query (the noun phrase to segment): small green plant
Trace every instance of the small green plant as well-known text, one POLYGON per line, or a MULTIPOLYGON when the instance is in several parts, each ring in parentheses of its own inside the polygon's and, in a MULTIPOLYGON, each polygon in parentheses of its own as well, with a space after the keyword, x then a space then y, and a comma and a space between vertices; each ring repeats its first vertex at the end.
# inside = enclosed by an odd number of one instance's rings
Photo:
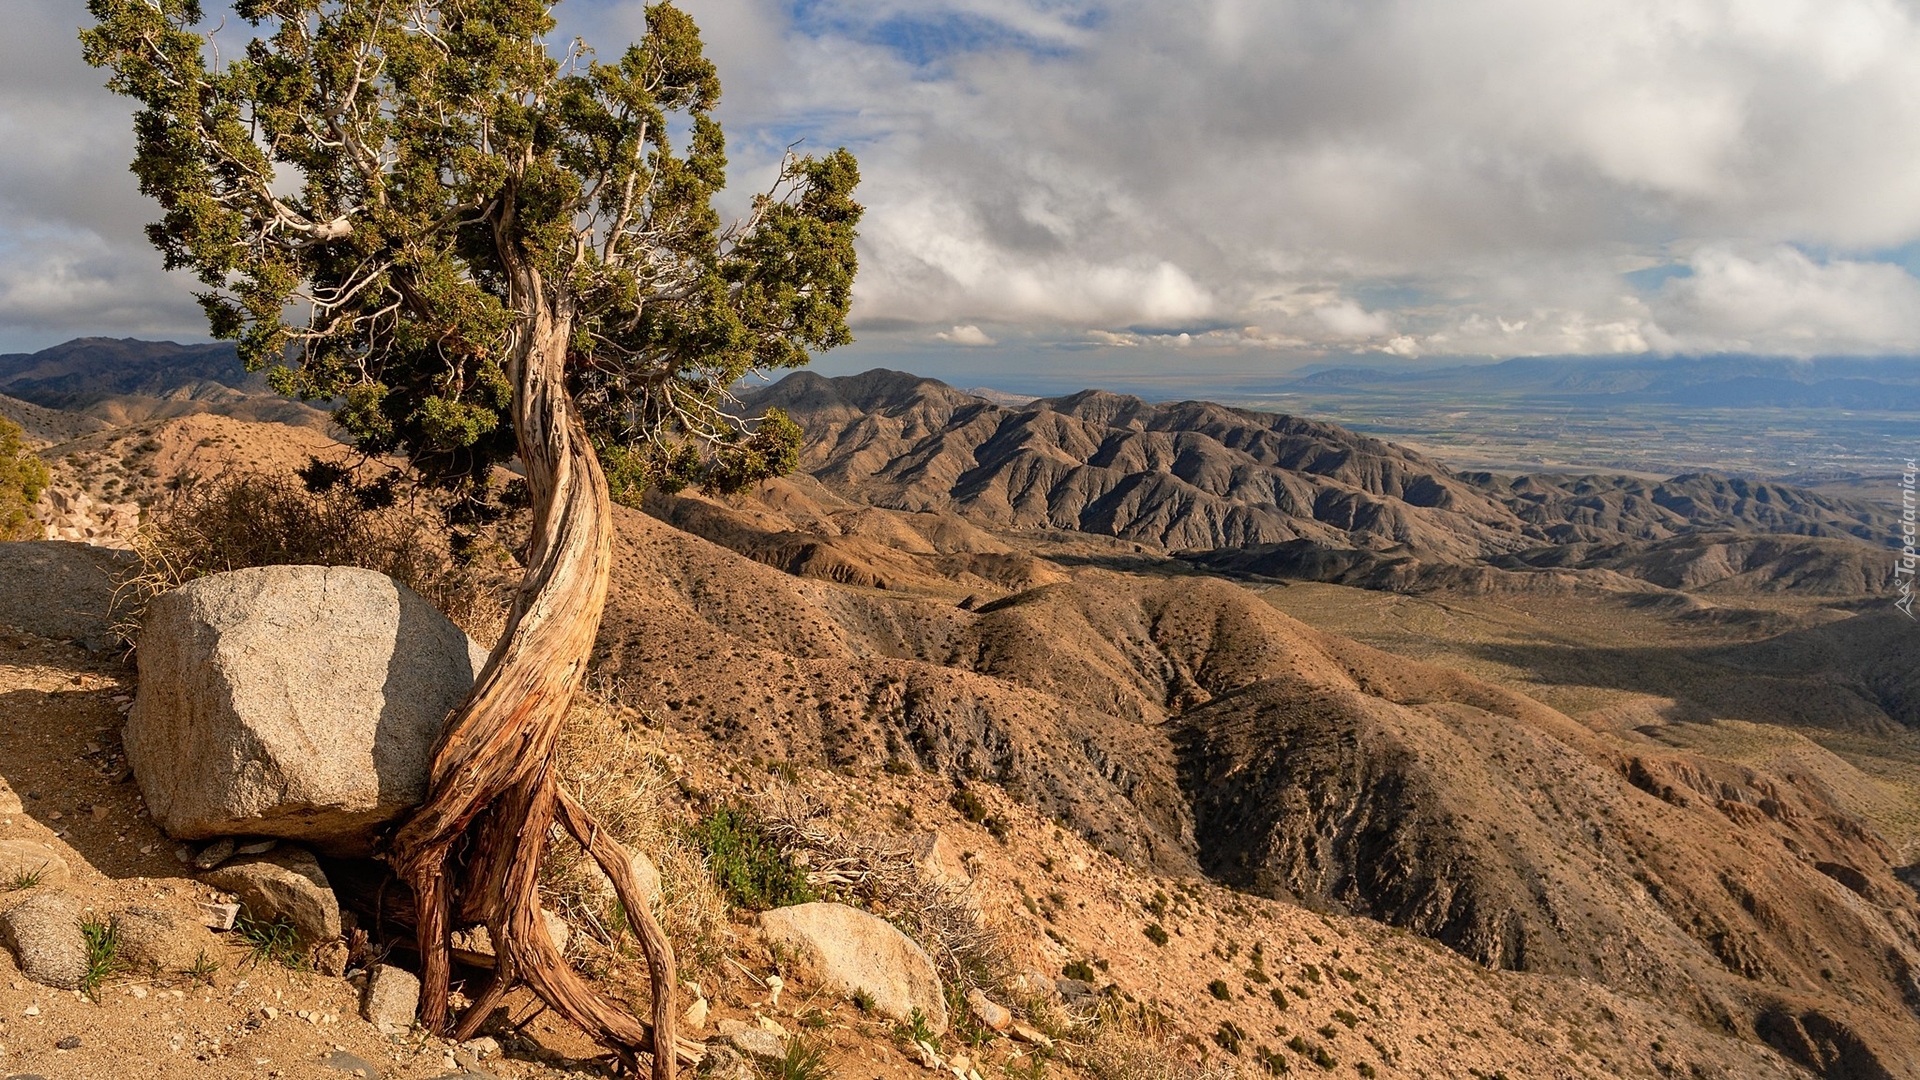
POLYGON ((830 1026, 832 1019, 830 1014, 822 1010, 814 1009, 801 1014, 798 1018, 798 1022, 803 1028, 814 1029, 820 1029, 830 1026))
POLYGON ((1231 1021, 1222 1021, 1212 1037, 1213 1041, 1224 1050, 1237 1056, 1241 1053, 1241 1045, 1247 1036, 1244 1031, 1231 1021))
POLYGON ((909 1043, 920 1042, 936 1050, 940 1047, 939 1037, 931 1030, 929 1019, 917 1005, 911 1011, 906 1021, 899 1025, 898 1034, 909 1043))
POLYGON ((30 870, 23 868, 17 870, 6 882, 6 891, 18 891, 35 888, 42 884, 44 873, 44 867, 30 870))
POLYGON ((1290 1066, 1283 1055, 1262 1045, 1255 1053, 1256 1058, 1269 1074, 1279 1076, 1291 1072, 1290 1066))
POLYGON ((1289 1008, 1288 1000, 1286 995, 1280 987, 1277 986, 1270 988, 1270 998, 1277 1009, 1285 1011, 1289 1008))
POLYGON ((1066 965, 1062 970, 1063 975, 1067 978, 1089 983, 1095 982, 1097 978, 1096 972, 1090 964, 1083 960, 1074 960, 1066 965))
POLYGON ((1144 936, 1158 946, 1166 946, 1170 939, 1168 933, 1158 922, 1149 924, 1143 928, 1144 936))
POLYGON ((1364 1062, 1356 1063, 1356 1071, 1363 1077, 1371 1079, 1377 1076, 1377 1071, 1371 1064, 1364 1062))
POLYGON ((711 872, 724 893, 739 908, 757 911, 809 902, 817 896, 808 884, 803 871, 796 867, 751 811, 740 807, 719 807, 688 829, 688 838, 706 854, 711 872))
POLYGON ((284 915, 269 922, 255 919, 243 912, 235 927, 249 948, 245 963, 250 969, 264 963, 275 963, 296 970, 305 967, 307 958, 297 932, 284 915))
POLYGON ((875 1000, 869 993, 862 989, 855 989, 850 999, 857 1009, 863 1013, 870 1013, 874 1011, 876 1004, 875 1000))
POLYGON ((195 960, 186 972, 195 982, 207 985, 212 985, 213 977, 219 970, 220 964, 208 955, 204 948, 197 952, 195 960))
POLYGON ((1032 1052, 1009 1061, 1005 1064, 1004 1071, 1009 1080, 1045 1080, 1049 1056, 1046 1051, 1036 1048, 1032 1052))
POLYGON ((80 928, 86 947, 87 966, 79 988, 88 998, 98 1001, 98 990, 106 979, 120 969, 119 949, 120 939, 118 927, 107 921, 89 917, 82 922, 80 928))
POLYGON ((806 1038, 795 1036, 788 1040, 785 1054, 781 1058, 763 1063, 758 1070, 763 1080, 831 1080, 834 1074, 823 1049, 806 1038))
POLYGON ((1337 1067, 1338 1062, 1325 1047, 1315 1046, 1312 1050, 1310 1057, 1314 1064, 1323 1070, 1330 1071, 1337 1067))
POLYGON ((889 775, 902 776, 911 775, 917 771, 913 765, 899 757, 888 758, 883 770, 889 775))
POLYGON ((1143 904, 1146 910, 1158 920, 1164 920, 1168 913, 1170 902, 1167 894, 1163 891, 1156 891, 1151 900, 1143 904))
POLYGON ((1302 967, 1302 974, 1309 982, 1317 985, 1321 983, 1322 977, 1319 969, 1314 964, 1307 964, 1302 967))
POLYGON ((1228 985, 1224 980, 1216 979, 1210 982, 1207 987, 1210 994, 1215 998, 1222 1001, 1230 1001, 1232 996, 1228 985))
POLYGON ((1334 1018, 1351 1030, 1361 1021, 1358 1015, 1347 1009, 1336 1009, 1333 1014, 1334 1018))
POLYGON ((949 804, 967 820, 983 826, 996 840, 1005 840, 1011 831, 1004 821, 991 813, 984 800, 969 788, 961 787, 950 797, 949 804))

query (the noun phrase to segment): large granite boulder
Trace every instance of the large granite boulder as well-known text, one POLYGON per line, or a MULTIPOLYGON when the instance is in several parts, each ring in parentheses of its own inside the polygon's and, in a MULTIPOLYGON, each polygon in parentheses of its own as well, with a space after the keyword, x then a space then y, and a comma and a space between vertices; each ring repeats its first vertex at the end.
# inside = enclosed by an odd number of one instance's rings
POLYGON ((208 576, 153 600, 138 640, 139 688, 123 737, 128 757, 153 819, 177 839, 202 839, 228 835, 266 835, 300 840, 332 855, 367 854, 377 829, 425 798, 428 755, 448 713, 470 689, 486 653, 416 593, 378 572, 350 567, 272 566, 208 576))
POLYGON ((882 919, 844 904, 817 902, 770 910, 760 915, 760 925, 768 944, 786 950, 802 973, 827 990, 850 997, 863 994, 880 1014, 905 1021, 916 1008, 925 1016, 928 1028, 936 1035, 946 1032, 949 1021, 942 985, 930 957, 916 942, 882 919))

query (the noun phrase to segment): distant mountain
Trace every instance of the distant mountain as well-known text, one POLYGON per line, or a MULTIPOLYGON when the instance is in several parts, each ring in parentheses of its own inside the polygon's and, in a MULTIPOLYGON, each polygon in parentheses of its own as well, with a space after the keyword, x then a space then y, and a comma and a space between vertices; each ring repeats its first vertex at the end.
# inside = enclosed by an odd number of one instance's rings
POLYGON ((1540 571, 1606 571, 1610 581, 1685 582, 1691 587, 1735 579, 1755 587, 1789 581, 1847 595, 1882 586, 1892 573, 1891 518, 1881 507, 1795 488, 1698 472, 1658 482, 1629 476, 1459 474, 1413 451, 1324 422, 1192 401, 1158 405, 1097 390, 1010 407, 905 373, 878 370, 839 379, 800 372, 750 397, 752 407, 783 407, 808 433, 801 469, 841 496, 889 509, 952 512, 1002 529, 1071 531, 1116 537, 1187 556, 1220 571, 1407 588, 1440 581, 1459 586, 1464 565, 1484 588, 1534 588, 1501 577, 1540 571), (1682 543, 1683 537, 1794 536, 1806 542, 1746 548, 1682 543))
POLYGON ((34 353, 0 355, 0 393, 48 409, 85 414, 113 426, 208 412, 251 420, 324 427, 327 414, 311 406, 282 397, 269 389, 262 374, 246 372, 231 343, 185 345, 132 339, 81 338, 34 353))
POLYGON ((102 430, 110 426, 105 422, 89 416, 47 408, 0 393, 0 416, 20 426, 29 445, 39 446, 63 442, 102 430))
POLYGON ((1284 385, 1289 389, 1415 392, 1452 396, 1480 394, 1516 395, 1546 399, 1611 398, 1627 403, 1728 408, 1834 408, 1868 410, 1905 410, 1920 406, 1920 358, 1835 358, 1815 360, 1731 355, 1695 358, 1631 357, 1618 359, 1531 357, 1483 365, 1450 366, 1420 370, 1397 368, 1334 368, 1307 374, 1284 385))

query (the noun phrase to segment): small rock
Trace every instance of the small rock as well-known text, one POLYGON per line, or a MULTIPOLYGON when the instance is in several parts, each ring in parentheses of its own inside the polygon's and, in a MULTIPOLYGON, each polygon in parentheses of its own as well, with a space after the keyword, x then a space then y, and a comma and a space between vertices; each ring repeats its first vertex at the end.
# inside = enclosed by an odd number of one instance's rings
POLYGON ((242 906, 234 903, 202 903, 202 921, 209 928, 216 931, 230 931, 236 924, 242 906))
POLYGON ((235 894, 252 919, 266 923, 285 918, 303 942, 314 943, 336 940, 342 936, 342 923, 337 900, 322 869, 310 853, 290 845, 265 856, 227 863, 204 875, 203 880, 217 888, 235 894))
POLYGON ((335 1050, 322 1060, 322 1064, 330 1069, 369 1080, 381 1080, 381 1073, 374 1065, 348 1052, 335 1050))
POLYGON ((88 949, 80 928, 82 910, 78 899, 64 892, 39 892, 0 916, 0 936, 14 953, 21 972, 35 983, 63 989, 79 989, 88 971, 88 949))
POLYGON ((811 972, 818 986, 849 997, 860 993, 872 999, 877 1012, 903 1022, 918 1008, 934 1035, 945 1033, 949 1021, 939 976, 924 950, 892 925, 868 913, 840 904, 816 902, 771 910, 760 915, 760 925, 769 944, 787 948, 801 968, 811 972))
POLYGON ((382 964, 374 967, 370 974, 362 1003, 362 1016, 375 1026, 388 1025, 403 1029, 411 1029, 417 1014, 420 989, 419 980, 413 973, 391 965, 382 964))
POLYGON ((137 906, 125 909, 112 917, 120 940, 119 955, 122 960, 135 969, 155 971, 180 971, 191 967, 201 953, 212 949, 215 943, 205 927, 179 920, 164 911, 137 906))
POLYGON ((48 845, 25 839, 0 839, 0 884, 10 885, 18 880, 33 879, 38 886, 55 886, 67 883, 71 876, 67 863, 57 851, 48 845))
POLYGON ((344 941, 336 940, 319 945, 313 952, 313 966, 316 973, 329 977, 339 977, 345 973, 350 951, 344 941))
POLYGON ((922 835, 914 842, 914 861, 922 876, 930 880, 963 889, 971 885, 972 880, 961 853, 953 842, 937 830, 922 835))
POLYGON ((24 806, 18 794, 6 783, 4 779, 0 779, 0 816, 14 816, 24 814, 24 806))
POLYGON ((1052 1039, 1029 1024, 1016 1020, 1010 1026, 1010 1034, 1017 1040, 1046 1049, 1051 1049, 1053 1045, 1052 1039))
POLYGON ((193 859, 193 866, 202 871, 212 870, 234 856, 237 845, 233 838, 220 838, 202 848, 193 859))
POLYGON ((63 1051, 78 1049, 82 1046, 82 1040, 77 1036, 69 1035, 56 1041, 55 1048, 63 1051))
POLYGON ((923 1068, 934 1070, 941 1068, 942 1060, 937 1052, 925 1041, 915 1040, 914 1045, 919 1061, 923 1068))
POLYGON ((784 980, 777 974, 768 975, 766 982, 769 993, 768 1004, 769 1008, 777 1008, 784 988, 784 980))
POLYGON ((184 865, 192 862, 194 854, 192 848, 186 845, 181 845, 176 848, 174 853, 177 860, 184 865))
POLYGON ((772 1017, 761 1015, 757 1017, 759 1027, 784 1039, 790 1037, 790 1033, 772 1017))
POLYGON ((692 1003, 683 1015, 683 1021, 691 1030, 698 1031, 704 1028, 709 1011, 709 1004, 704 997, 699 997, 692 1003))
POLYGON ((965 999, 971 1013, 984 1025, 996 1032, 1006 1032, 1013 1023, 1013 1017, 1010 1010, 994 1002, 980 988, 973 988, 966 993, 965 999))
POLYGON ((278 840, 270 838, 239 845, 235 850, 235 854, 246 856, 261 855, 273 851, 278 844, 278 840))
POLYGON ((104 804, 94 804, 91 809, 91 817, 96 822, 101 822, 106 820, 110 812, 110 808, 104 804))
POLYGON ((1082 980, 1063 977, 1055 981, 1055 987, 1058 994, 1062 999, 1069 1001, 1078 1001, 1092 998, 1095 994, 1095 989, 1093 985, 1082 980))
POLYGON ((699 1067, 699 1073, 714 1080, 754 1080, 759 1074, 748 1059, 729 1044, 716 1041, 706 1044, 705 1053, 699 1067))
MULTIPOLYGON (((662 898, 661 878, 657 867, 644 852, 635 851, 630 861, 630 867, 642 894, 656 910, 662 898)), ((588 861, 585 866, 592 892, 609 904, 617 898, 611 879, 593 861, 588 861)))
POLYGON ((771 1032, 760 1028, 744 1027, 740 1030, 729 1035, 728 1039, 734 1048, 751 1057, 767 1060, 778 1060, 784 1057, 786 1050, 785 1040, 771 1032))
MULTIPOLYGON (((485 925, 476 925, 450 934, 450 947, 457 960, 470 966, 489 968, 493 967, 495 954, 488 929, 485 925)), ((550 911, 542 909, 541 913, 549 936, 557 951, 564 952, 571 935, 571 929, 564 919, 550 911)))
POLYGON ((480 1036, 461 1044, 461 1048, 472 1054, 477 1058, 482 1059, 499 1056, 501 1052, 501 1044, 491 1036, 480 1036))

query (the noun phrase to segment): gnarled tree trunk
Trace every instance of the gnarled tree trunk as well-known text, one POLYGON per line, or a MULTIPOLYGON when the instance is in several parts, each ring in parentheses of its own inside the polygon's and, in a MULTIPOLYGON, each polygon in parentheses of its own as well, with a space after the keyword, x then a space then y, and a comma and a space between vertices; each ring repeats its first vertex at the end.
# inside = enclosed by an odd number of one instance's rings
POLYGON ((524 271, 521 292, 532 311, 510 362, 517 441, 533 505, 533 531, 525 574, 502 636, 468 697, 449 717, 431 762, 429 796, 394 836, 387 858, 415 890, 422 970, 421 1023, 436 1034, 449 1032, 450 932, 459 923, 486 923, 497 959, 490 980, 452 1030, 455 1039, 469 1039, 511 986, 523 982, 594 1038, 626 1055, 652 1051, 655 1080, 673 1080, 676 1059, 697 1063, 702 1047, 673 1037, 674 966, 670 949, 631 873, 628 854, 556 785, 557 735, 583 678, 601 618, 610 577, 610 506, 605 478, 568 392, 565 367, 574 314, 566 297, 549 295, 536 272, 524 271), (548 935, 538 905, 538 871, 556 816, 608 874, 648 956, 654 1004, 650 1026, 595 991, 569 968, 548 935))

